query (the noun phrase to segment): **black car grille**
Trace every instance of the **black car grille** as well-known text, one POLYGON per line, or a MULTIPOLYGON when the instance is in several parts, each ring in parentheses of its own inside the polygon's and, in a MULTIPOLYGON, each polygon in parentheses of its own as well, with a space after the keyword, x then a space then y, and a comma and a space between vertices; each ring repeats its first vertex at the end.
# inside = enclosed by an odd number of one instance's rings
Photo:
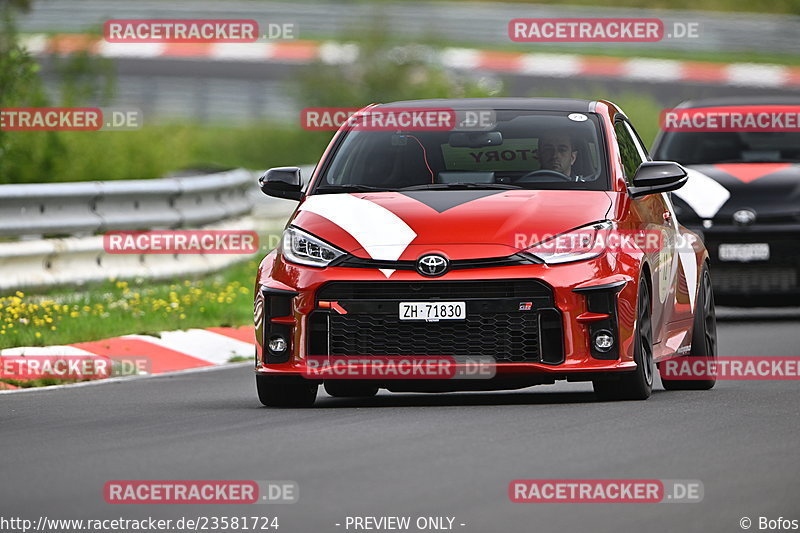
POLYGON ((402 356, 459 356, 492 357, 498 362, 542 362, 556 364, 563 362, 561 315, 554 307, 552 292, 548 286, 535 280, 489 280, 481 281, 367 282, 331 282, 318 291, 317 301, 336 301, 347 310, 347 314, 318 310, 310 316, 310 354, 315 355, 402 356), (398 316, 399 301, 432 301, 436 300, 467 302, 467 318, 463 320, 442 320, 437 322, 401 321, 398 316), (532 311, 519 310, 521 302, 533 302, 532 311))
MULTIPOLYGON (((490 268, 537 264, 542 262, 530 254, 519 253, 504 257, 460 260, 454 260, 450 262, 449 270, 455 270, 485 268, 490 268)), ((370 268, 402 270, 416 270, 417 262, 413 260, 383 261, 379 260, 359 258, 354 256, 345 256, 340 260, 330 265, 333 266, 359 268, 370 268)))
POLYGON ((409 282, 331 282, 322 287, 317 294, 317 300, 348 300, 385 299, 401 301, 435 299, 485 299, 539 297, 552 298, 551 289, 543 283, 533 280, 487 280, 485 281, 431 281, 409 282))
POLYGON ((711 271, 714 290, 723 293, 756 293, 785 291, 798 289, 798 269, 790 267, 772 267, 759 265, 743 266, 725 266, 717 265, 711 271))
POLYGON ((798 282, 800 271, 800 248, 798 244, 800 237, 797 233, 782 234, 760 230, 758 231, 743 231, 734 234, 720 233, 710 233, 706 235, 706 243, 711 259, 711 268, 712 284, 717 293, 752 295, 763 293, 779 293, 783 291, 792 291, 800 289, 798 282), (768 261, 745 262, 723 261, 719 259, 719 246, 724 243, 769 243, 770 256, 768 261))
POLYGON ((429 323, 423 322, 399 321, 396 317, 356 315, 331 315, 331 355, 343 355, 362 354, 407 356, 420 355, 465 356, 493 356, 497 362, 527 362, 539 360, 538 313, 496 313, 491 315, 468 316, 465 321, 447 320, 429 323))

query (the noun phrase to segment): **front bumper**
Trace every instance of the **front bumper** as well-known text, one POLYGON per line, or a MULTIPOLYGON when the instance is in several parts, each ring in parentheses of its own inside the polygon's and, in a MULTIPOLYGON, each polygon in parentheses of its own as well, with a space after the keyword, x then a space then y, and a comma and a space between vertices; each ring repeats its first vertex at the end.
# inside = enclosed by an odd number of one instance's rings
POLYGON ((763 224, 751 226, 720 225, 707 228, 698 228, 693 230, 702 234, 709 254, 712 280, 716 302, 723 305, 796 305, 800 298, 800 225, 779 225, 763 224), (765 243, 769 245, 770 257, 766 260, 739 261, 731 260, 723 260, 720 255, 720 246, 727 244, 754 244, 765 243))
MULTIPOLYGON (((608 254, 592 260, 556 266, 524 265, 454 270, 438 278, 426 278, 412 271, 395 271, 389 279, 377 269, 330 267, 323 269, 304 267, 288 263, 273 251, 261 265, 256 297, 257 372, 263 375, 286 376, 308 376, 308 356, 471 356, 492 358, 497 381, 528 383, 550 383, 559 379, 582 380, 635 369, 632 341, 639 265, 627 257, 608 254), (418 322, 400 321, 397 315, 399 301, 438 301, 466 301, 467 319, 462 321, 418 322), (591 337, 599 328, 612 332, 616 341, 612 351, 602 354, 592 347, 591 337), (276 336, 287 338, 288 348, 277 354, 266 346, 276 336)), ((474 383, 467 387, 455 387, 451 390, 482 387, 474 383)), ((387 389, 406 390, 395 383, 387 389)))

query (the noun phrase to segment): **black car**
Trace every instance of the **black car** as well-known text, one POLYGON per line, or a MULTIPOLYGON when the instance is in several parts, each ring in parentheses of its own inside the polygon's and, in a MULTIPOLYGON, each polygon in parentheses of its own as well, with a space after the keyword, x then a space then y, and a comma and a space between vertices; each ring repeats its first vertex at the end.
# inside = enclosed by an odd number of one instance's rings
MULTIPOLYGON (((687 186, 671 194, 679 222, 702 235, 710 255, 712 276, 717 303, 737 306, 776 305, 800 305, 800 284, 798 280, 800 269, 800 133, 768 131, 724 131, 702 132, 662 131, 655 141, 652 152, 654 159, 680 162, 690 171, 690 178, 687 186)), ((800 98, 719 98, 684 102, 676 109, 699 108, 729 108, 733 106, 800 106, 800 98)))

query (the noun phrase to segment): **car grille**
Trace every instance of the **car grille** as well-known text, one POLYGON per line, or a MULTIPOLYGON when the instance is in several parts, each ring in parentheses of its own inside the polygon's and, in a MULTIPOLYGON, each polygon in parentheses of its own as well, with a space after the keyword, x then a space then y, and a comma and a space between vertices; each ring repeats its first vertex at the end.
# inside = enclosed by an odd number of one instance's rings
POLYGON ((749 231, 736 234, 710 234, 705 238, 711 260, 711 273, 714 290, 721 294, 755 295, 761 293, 776 293, 800 289, 798 282, 798 274, 800 270, 800 248, 798 244, 799 235, 795 232, 788 234, 778 234, 762 231, 749 231), (719 260, 719 246, 723 243, 768 243, 770 248, 770 260, 748 263, 719 260))
POLYGON ((546 284, 533 280, 435 281, 425 281, 416 282, 331 282, 322 287, 317 294, 317 300, 337 300, 378 298, 393 300, 458 299, 532 297, 545 297, 552 298, 551 290, 546 284))
POLYGON ((310 317, 310 354, 315 355, 402 356, 459 356, 492 357, 498 362, 542 362, 556 364, 564 362, 560 313, 554 308, 551 289, 543 283, 533 280, 488 280, 484 281, 366 282, 330 282, 318 291, 317 301, 337 301, 347 310, 347 314, 316 310, 310 317), (443 320, 436 322, 401 321, 397 315, 399 301, 432 301, 436 300, 467 301, 467 318, 463 320, 443 320), (519 304, 524 301, 534 302, 532 311, 519 311, 519 304))
POLYGON ((464 321, 446 320, 431 323, 399 320, 388 316, 342 315, 331 315, 331 355, 365 354, 410 356, 418 355, 467 356, 494 356, 497 362, 527 362, 539 360, 538 313, 496 313, 491 315, 470 316, 464 321))
POLYGON ((723 266, 717 265, 711 269, 714 290, 723 293, 748 293, 771 292, 794 290, 798 288, 798 270, 791 267, 746 266, 723 266))

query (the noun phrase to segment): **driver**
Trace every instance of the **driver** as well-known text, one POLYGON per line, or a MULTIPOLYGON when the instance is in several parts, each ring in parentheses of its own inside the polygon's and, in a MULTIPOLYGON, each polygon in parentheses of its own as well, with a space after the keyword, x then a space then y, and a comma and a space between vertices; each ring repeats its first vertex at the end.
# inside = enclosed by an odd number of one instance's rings
POLYGON ((562 131, 555 131, 544 134, 539 140, 539 160, 541 169, 557 171, 573 179, 576 179, 572 172, 572 167, 576 160, 578 152, 569 134, 562 131))

